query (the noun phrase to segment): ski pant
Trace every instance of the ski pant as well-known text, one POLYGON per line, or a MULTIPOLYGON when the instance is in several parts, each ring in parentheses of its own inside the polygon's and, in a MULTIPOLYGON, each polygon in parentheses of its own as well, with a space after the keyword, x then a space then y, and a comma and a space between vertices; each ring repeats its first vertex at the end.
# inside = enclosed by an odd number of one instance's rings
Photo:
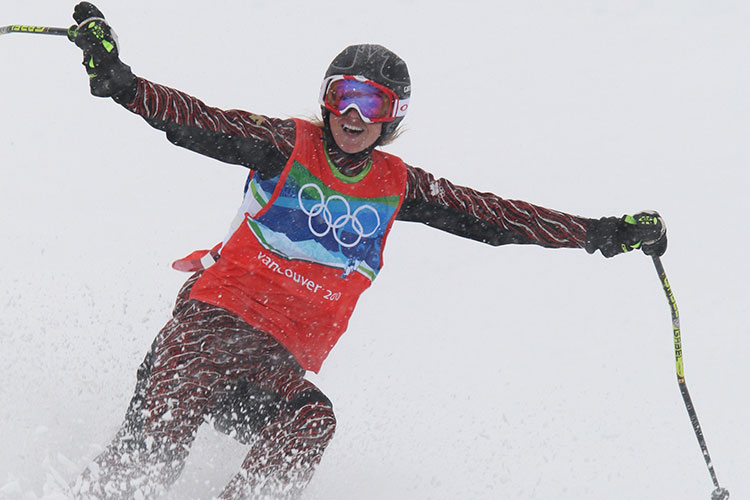
POLYGON ((331 403, 320 390, 304 378, 304 371, 288 351, 269 335, 252 327, 224 309, 188 298, 190 288, 199 275, 195 275, 185 284, 178 297, 173 317, 160 332, 138 371, 136 389, 122 425, 114 439, 77 480, 73 488, 75 499, 111 499, 156 498, 163 495, 180 474, 199 426, 210 421, 216 429, 231 435, 250 449, 238 472, 220 495, 220 499, 297 499, 311 477, 333 435, 336 423, 331 403))

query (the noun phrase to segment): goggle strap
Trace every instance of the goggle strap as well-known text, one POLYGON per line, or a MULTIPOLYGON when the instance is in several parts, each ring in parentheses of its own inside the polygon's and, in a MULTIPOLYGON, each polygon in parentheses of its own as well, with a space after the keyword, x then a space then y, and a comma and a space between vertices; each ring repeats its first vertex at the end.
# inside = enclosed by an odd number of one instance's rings
POLYGON ((395 118, 405 116, 407 112, 409 107, 409 103, 410 99, 406 98, 404 99, 397 99, 394 104, 394 111, 392 116, 395 118))

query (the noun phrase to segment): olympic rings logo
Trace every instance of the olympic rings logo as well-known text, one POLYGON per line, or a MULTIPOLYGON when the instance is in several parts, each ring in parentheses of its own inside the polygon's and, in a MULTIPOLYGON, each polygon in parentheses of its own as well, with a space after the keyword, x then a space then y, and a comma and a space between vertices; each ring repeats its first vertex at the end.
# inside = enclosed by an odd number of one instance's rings
POLYGON ((338 243, 342 246, 348 248, 356 246, 364 238, 372 236, 380 226, 381 222, 379 214, 371 205, 363 205, 352 212, 348 201, 340 195, 332 195, 326 199, 320 187, 312 182, 301 187, 298 193, 299 208, 308 216, 308 226, 312 234, 318 237, 325 237, 330 231, 338 243), (308 210, 304 205, 302 194, 308 189, 313 189, 317 196, 313 197, 319 200, 308 210), (356 240, 348 243, 342 240, 339 231, 347 225, 351 226, 352 232, 357 235, 356 240), (360 218, 367 210, 374 214, 376 222, 372 230, 366 231, 364 221, 360 218), (329 206, 333 203, 342 203, 345 207, 345 213, 334 218, 329 206), (313 220, 321 215, 326 227, 322 232, 313 228, 313 220))

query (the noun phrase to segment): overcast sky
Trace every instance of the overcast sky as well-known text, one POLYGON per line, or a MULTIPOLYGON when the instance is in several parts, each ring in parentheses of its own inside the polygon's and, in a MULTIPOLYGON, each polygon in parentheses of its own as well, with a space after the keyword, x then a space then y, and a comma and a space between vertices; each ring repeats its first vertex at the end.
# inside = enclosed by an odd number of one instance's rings
MULTIPOLYGON (((415 0, 360 2, 134 0, 127 3, 103 0, 98 3, 120 37, 122 59, 139 75, 183 90, 213 105, 281 117, 316 115, 319 83, 331 59, 349 43, 382 43, 407 60, 414 86, 406 133, 386 150, 455 183, 589 218, 658 209, 667 221, 671 245, 663 260, 681 311, 686 377, 720 481, 739 499, 750 497, 749 403, 746 389, 748 248, 750 72, 750 3, 739 1, 466 1, 415 0)), ((659 499, 708 500, 713 487, 676 384, 669 309, 650 259, 639 253, 608 259, 579 250, 553 250, 524 246, 494 248, 409 222, 394 225, 380 276, 362 298, 348 330, 313 381, 332 399, 338 420, 337 432, 305 499, 659 499)), ((0 340, 0 499, 54 499, 57 484, 72 481, 116 432, 131 396, 137 367, 160 327, 168 320, 175 294, 187 276, 170 269, 172 260, 221 241, 238 205, 247 171, 171 146, 160 133, 109 100, 90 97, 79 50, 63 38, 12 34, 0 38, 0 153, 0 340)), ((244 448, 203 428, 183 476, 169 499, 210 499, 238 469, 244 448)), ((0 24, 70 25, 73 3, 42 0, 0 6, 0 24)))

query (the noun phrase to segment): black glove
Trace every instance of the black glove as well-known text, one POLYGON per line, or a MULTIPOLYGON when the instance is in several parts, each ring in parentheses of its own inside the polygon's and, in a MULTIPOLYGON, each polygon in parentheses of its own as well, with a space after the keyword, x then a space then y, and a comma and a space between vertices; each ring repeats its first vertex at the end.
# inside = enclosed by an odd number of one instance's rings
POLYGON ((636 249, 642 249, 645 254, 660 256, 665 253, 667 246, 666 226, 662 218, 657 212, 645 211, 632 216, 627 215, 620 218, 614 217, 605 217, 598 220, 591 220, 587 232, 586 250, 590 253, 600 250, 605 257, 610 257, 636 249))
POLYGON ((82 2, 75 6, 73 17, 77 24, 68 29, 68 38, 83 50, 83 64, 89 76, 91 94, 100 97, 113 97, 116 101, 125 103, 130 102, 135 98, 137 87, 137 79, 128 66, 120 62, 117 37, 114 31, 105 21, 103 13, 95 6, 88 2, 82 2))

